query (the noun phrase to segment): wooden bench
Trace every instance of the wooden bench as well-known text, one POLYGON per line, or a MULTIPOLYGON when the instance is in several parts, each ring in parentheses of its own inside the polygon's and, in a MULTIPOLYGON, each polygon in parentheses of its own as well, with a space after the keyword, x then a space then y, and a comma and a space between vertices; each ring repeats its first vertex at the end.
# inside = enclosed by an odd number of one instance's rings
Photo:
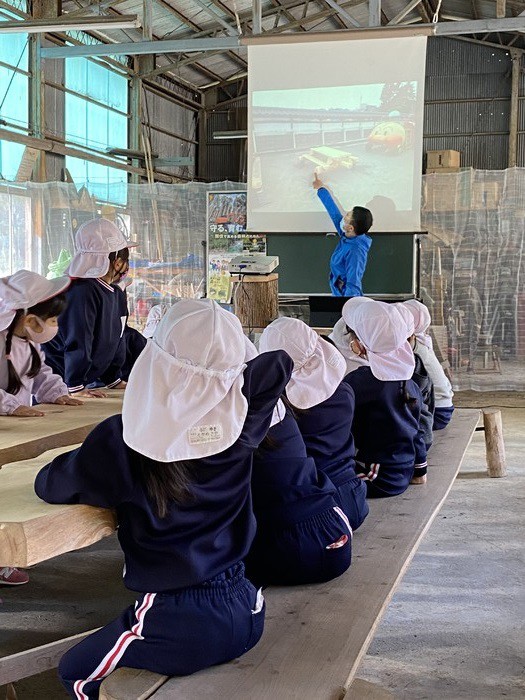
POLYGON ((26 418, 16 418, 8 416, 0 416, 0 467, 5 464, 38 456, 45 451, 82 442, 89 433, 96 425, 109 416, 120 413, 122 408, 123 392, 112 391, 106 399, 83 399, 85 405, 77 406, 43 405, 39 407, 46 415, 42 417, 26 418))
POLYGON ((276 587, 265 590, 267 606, 265 631, 258 645, 238 660, 185 677, 169 678, 145 671, 121 668, 102 682, 100 700, 141 700, 151 697, 155 700, 183 700, 225 697, 229 700, 320 700, 360 699, 386 697, 386 693, 360 681, 359 688, 352 684, 357 668, 369 645, 385 610, 419 545, 451 488, 479 420, 479 410, 456 410, 449 426, 435 434, 435 442, 429 456, 429 477, 427 485, 411 486, 405 494, 394 498, 370 501, 370 514, 361 529, 354 535, 352 567, 342 577, 325 584, 284 588, 276 587))

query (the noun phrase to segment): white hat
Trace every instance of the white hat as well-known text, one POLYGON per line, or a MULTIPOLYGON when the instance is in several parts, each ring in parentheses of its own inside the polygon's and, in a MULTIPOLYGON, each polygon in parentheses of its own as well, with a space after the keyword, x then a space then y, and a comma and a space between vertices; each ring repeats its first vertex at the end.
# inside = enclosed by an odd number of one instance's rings
POLYGON ((432 340, 429 334, 426 332, 431 323, 431 317, 428 308, 422 303, 415 299, 409 299, 402 304, 409 309, 413 316, 415 325, 414 330, 417 340, 430 349, 433 347, 432 340))
POLYGON ((132 449, 154 460, 165 462, 202 458, 224 451, 237 440, 243 428, 249 405, 242 392, 245 346, 242 326, 237 318, 210 299, 181 299, 167 310, 159 324, 152 339, 140 355, 131 372, 124 398, 122 417, 124 442, 132 449))
POLYGON ((138 244, 128 241, 118 227, 107 219, 100 218, 89 221, 80 226, 75 235, 75 243, 76 253, 66 271, 71 277, 80 278, 95 278, 102 277, 109 271, 109 260, 108 255, 130 247, 134 247, 138 244))
POLYGON ((155 331, 159 323, 166 311, 166 306, 162 304, 157 304, 152 307, 149 312, 147 318, 145 326, 142 332, 142 335, 147 338, 153 337, 155 331))
POLYGON ((351 372, 357 369, 361 366, 369 366, 369 361, 365 358, 361 357, 353 352, 350 346, 350 342, 351 338, 347 331, 345 319, 341 318, 336 323, 332 331, 328 337, 332 340, 334 344, 341 353, 345 359, 347 373, 351 372))
POLYGON ((59 294, 69 287, 71 280, 67 277, 61 277, 49 280, 37 273, 26 270, 19 270, 11 276, 0 278, 0 331, 7 329, 15 316, 17 310, 26 310, 59 294))
POLYGON ((353 330, 367 351, 367 357, 373 376, 382 381, 407 380, 412 377, 415 366, 414 354, 407 340, 407 332, 406 322, 395 306, 376 301, 356 303, 355 298, 350 306, 344 305, 342 313, 347 326, 353 330))
POLYGON ((282 349, 288 353, 294 362, 294 367, 291 378, 286 389, 287 395, 291 403, 298 408, 307 409, 320 403, 332 396, 346 374, 346 363, 340 352, 299 319, 281 317, 272 322, 264 329, 259 342, 260 352, 282 349))
POLYGON ((415 329, 415 324, 413 315, 407 307, 402 303, 395 303, 394 305, 400 314, 403 319, 405 323, 406 329, 406 335, 407 339, 414 335, 415 329))

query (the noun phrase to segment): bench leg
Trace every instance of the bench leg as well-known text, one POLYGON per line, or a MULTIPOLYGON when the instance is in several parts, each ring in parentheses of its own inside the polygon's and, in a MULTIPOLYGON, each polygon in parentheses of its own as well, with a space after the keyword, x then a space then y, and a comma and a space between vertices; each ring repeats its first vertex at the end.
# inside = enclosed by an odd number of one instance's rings
POLYGON ((489 477, 501 477, 506 476, 506 459, 503 435, 501 411, 498 409, 485 409, 483 412, 483 418, 485 434, 486 454, 488 473, 489 477))

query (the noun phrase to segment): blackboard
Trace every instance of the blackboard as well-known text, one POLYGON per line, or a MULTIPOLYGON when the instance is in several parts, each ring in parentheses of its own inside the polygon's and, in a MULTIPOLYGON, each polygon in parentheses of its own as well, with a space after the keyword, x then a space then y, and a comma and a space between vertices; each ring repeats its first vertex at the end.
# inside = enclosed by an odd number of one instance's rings
MULTIPOLYGON (((267 234, 267 255, 279 255, 279 266, 276 271, 279 275, 279 293, 302 295, 331 294, 329 283, 329 268, 330 258, 339 238, 335 236, 326 236, 322 234, 277 234, 267 234)), ((400 295, 413 296, 417 291, 415 283, 416 271, 416 250, 415 235, 411 233, 374 233, 366 270, 363 280, 363 293, 369 295, 400 295)))

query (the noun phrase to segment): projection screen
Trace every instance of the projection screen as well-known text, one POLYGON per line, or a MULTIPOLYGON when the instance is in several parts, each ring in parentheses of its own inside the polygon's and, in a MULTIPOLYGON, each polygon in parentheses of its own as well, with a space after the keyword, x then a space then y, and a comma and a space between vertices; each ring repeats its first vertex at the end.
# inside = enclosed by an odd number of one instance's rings
POLYGON ((373 231, 392 232, 411 232, 420 230, 423 113, 426 37, 405 37, 275 45, 248 46, 249 85, 248 102, 248 230, 262 232, 330 232, 333 227, 312 186, 314 171, 330 189, 345 212, 355 205, 370 207, 374 217, 373 231))

